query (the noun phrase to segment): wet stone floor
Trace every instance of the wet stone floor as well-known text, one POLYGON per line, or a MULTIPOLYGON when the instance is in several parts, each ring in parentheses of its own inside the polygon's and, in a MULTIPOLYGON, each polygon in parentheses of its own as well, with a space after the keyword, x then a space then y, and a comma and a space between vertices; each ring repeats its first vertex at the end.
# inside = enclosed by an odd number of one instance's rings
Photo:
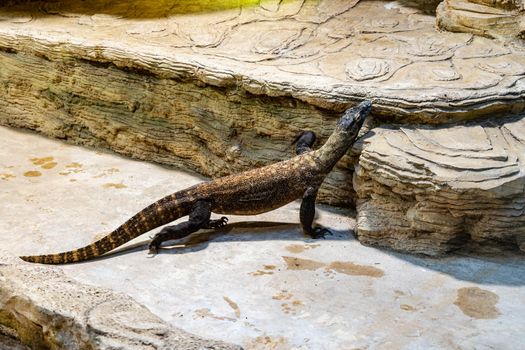
MULTIPOLYGON (((132 241, 125 250, 96 261, 59 267, 69 276, 84 283, 107 287, 129 294, 162 318, 175 326, 204 337, 232 342, 252 349, 521 349, 525 338, 525 260, 521 254, 498 257, 453 255, 438 260, 395 253, 363 246, 353 238, 354 215, 348 210, 319 206, 317 221, 334 232, 324 240, 312 240, 304 237, 298 224, 299 201, 275 211, 255 217, 230 217, 228 228, 221 232, 194 235, 184 242, 175 242, 152 258, 147 253, 148 233, 132 241)), ((114 154, 86 149, 47 139, 32 133, 0 127, 0 237, 3 247, 14 255, 48 253, 80 247, 109 232, 140 209, 165 195, 204 180, 197 175, 125 158, 114 154)))

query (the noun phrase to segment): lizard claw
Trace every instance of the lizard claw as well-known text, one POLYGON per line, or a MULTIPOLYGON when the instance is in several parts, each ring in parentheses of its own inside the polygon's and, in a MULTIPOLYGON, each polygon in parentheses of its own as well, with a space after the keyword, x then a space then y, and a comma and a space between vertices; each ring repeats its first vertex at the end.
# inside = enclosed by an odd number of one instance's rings
POLYGON ((159 243, 156 242, 155 239, 151 239, 153 240, 148 244, 149 252, 147 252, 153 256, 157 254, 159 249, 159 243))
POLYGON ((311 235, 312 238, 317 239, 321 239, 319 238, 325 239, 326 234, 327 235, 329 235, 332 233, 329 229, 321 227, 315 227, 312 234, 311 235))
POLYGON ((223 227, 226 226, 226 225, 229 220, 228 218, 223 216, 224 217, 221 217, 218 221, 217 219, 219 226, 219 227, 223 227))
POLYGON ((224 227, 227 223, 229 221, 227 217, 221 217, 220 219, 216 220, 210 220, 207 226, 207 228, 211 228, 216 229, 224 227))

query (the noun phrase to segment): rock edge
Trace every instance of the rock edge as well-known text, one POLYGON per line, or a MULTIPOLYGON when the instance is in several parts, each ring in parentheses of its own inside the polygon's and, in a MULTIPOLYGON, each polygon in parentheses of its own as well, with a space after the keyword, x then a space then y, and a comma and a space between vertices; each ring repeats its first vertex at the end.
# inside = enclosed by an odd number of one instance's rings
POLYGON ((59 268, 27 264, 14 257, 7 258, 3 253, 0 262, 0 333, 7 335, 34 349, 189 349, 209 349, 240 350, 238 346, 204 339, 175 328, 154 315, 145 307, 124 294, 101 288, 82 284, 65 276, 59 268))

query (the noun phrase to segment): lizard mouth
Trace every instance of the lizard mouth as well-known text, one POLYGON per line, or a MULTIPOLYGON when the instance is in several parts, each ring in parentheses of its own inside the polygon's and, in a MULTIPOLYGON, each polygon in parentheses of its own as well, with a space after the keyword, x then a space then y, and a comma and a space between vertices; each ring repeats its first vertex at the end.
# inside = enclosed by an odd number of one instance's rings
POLYGON ((365 100, 356 106, 350 108, 346 110, 338 124, 343 130, 347 131, 351 131, 357 128, 357 130, 362 126, 366 118, 369 114, 372 108, 372 104, 369 100, 365 100))

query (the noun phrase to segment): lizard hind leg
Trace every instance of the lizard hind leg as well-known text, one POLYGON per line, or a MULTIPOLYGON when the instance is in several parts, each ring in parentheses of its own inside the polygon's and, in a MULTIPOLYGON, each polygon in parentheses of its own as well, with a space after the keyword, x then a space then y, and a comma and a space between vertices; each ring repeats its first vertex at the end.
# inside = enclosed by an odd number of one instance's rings
POLYGON ((189 220, 175 225, 165 227, 158 233, 154 236, 149 245, 149 252, 155 254, 163 242, 170 240, 179 239, 187 236, 203 228, 211 228, 214 223, 219 221, 223 224, 217 228, 225 225, 227 220, 225 217, 218 220, 210 220, 211 214, 211 203, 206 201, 197 201, 193 206, 189 216, 189 220))
POLYGON ((213 220, 209 220, 207 224, 203 225, 202 228, 209 229, 218 229, 223 227, 226 226, 227 222, 229 221, 228 218, 223 216, 219 219, 213 220))
POLYGON ((304 131, 297 135, 297 136, 293 142, 292 144, 296 144, 296 154, 299 155, 308 152, 312 150, 311 148, 315 142, 316 140, 316 135, 314 132, 310 131, 304 131))

